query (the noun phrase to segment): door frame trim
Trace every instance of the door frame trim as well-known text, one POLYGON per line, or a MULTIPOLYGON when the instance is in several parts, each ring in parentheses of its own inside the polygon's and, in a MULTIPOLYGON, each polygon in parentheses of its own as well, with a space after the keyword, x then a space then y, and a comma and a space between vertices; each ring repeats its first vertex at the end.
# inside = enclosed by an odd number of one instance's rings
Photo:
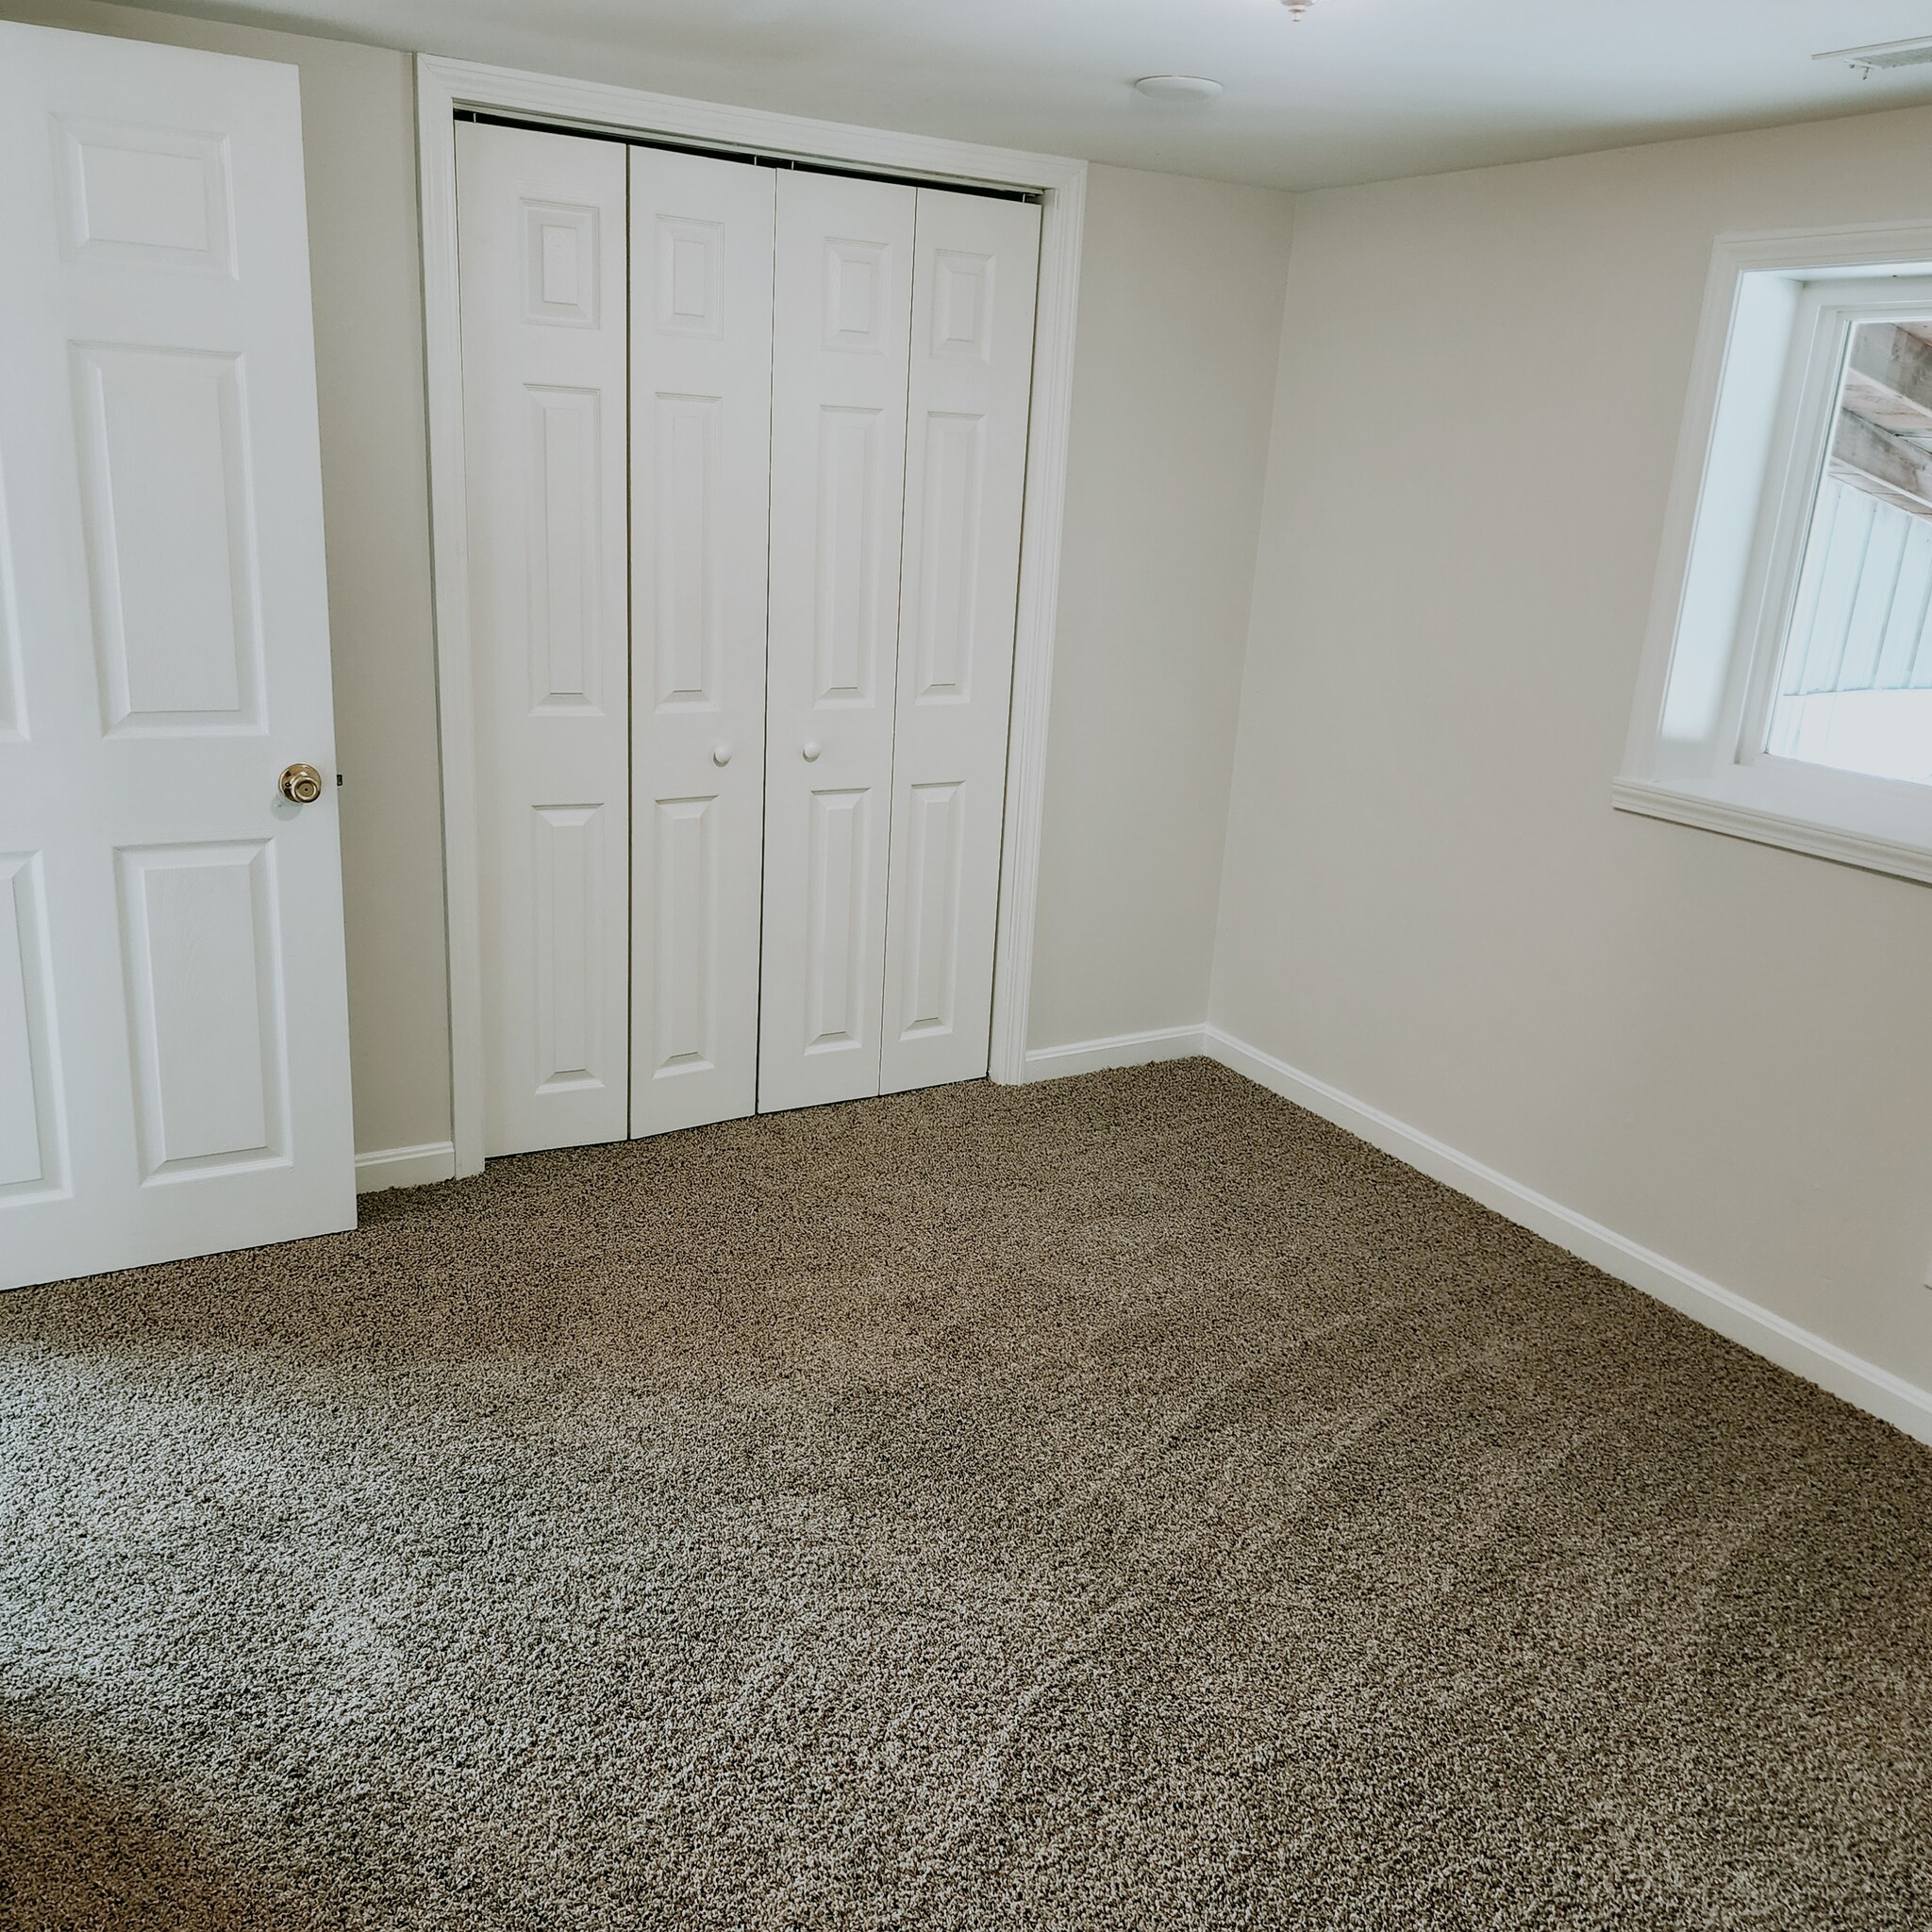
POLYGON ((729 106, 420 54, 415 62, 434 607, 448 957, 453 1146, 457 1174, 479 1173, 483 1165, 483 1029, 477 824, 457 240, 455 114, 460 109, 507 112, 570 129, 672 138, 722 149, 832 162, 933 180, 1028 189, 1041 195, 1041 248, 992 994, 990 1077, 1006 1085, 1023 1082, 1044 801, 1045 758, 1059 577, 1086 170, 1084 161, 729 106))

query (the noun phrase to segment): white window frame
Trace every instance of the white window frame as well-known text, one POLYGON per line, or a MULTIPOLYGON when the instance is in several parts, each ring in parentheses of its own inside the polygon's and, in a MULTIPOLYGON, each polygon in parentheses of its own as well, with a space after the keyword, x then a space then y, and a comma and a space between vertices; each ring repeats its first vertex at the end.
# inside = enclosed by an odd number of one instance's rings
POLYGON ((1932 884, 1932 788, 1770 756, 1763 747, 1833 421, 1850 331, 1857 322, 1893 313, 1932 314, 1932 223, 1723 236, 1714 253, 1624 761, 1611 794, 1617 808, 1932 884))

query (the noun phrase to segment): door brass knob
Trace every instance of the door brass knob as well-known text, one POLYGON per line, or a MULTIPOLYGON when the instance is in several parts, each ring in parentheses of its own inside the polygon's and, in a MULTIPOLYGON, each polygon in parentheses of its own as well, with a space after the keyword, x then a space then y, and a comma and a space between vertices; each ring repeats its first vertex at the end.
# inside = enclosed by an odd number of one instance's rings
POLYGON ((299 806, 315 802, 321 797, 324 788, 322 776, 314 767, 306 763, 294 763, 286 768, 280 775, 278 789, 285 798, 299 806))

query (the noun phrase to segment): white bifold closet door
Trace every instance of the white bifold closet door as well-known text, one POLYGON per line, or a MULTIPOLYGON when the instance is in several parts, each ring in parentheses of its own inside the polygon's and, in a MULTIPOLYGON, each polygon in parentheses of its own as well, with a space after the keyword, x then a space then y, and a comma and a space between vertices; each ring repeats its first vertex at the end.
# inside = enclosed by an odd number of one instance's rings
POLYGON ((757 1108, 760 894, 762 872, 774 183, 771 169, 640 147, 631 151, 631 540, 633 658, 631 1133, 649 1134, 751 1113, 757 1108))
POLYGON ((491 1155, 625 1138, 629 1112, 629 621, 626 562, 627 149, 621 143, 491 125, 459 125, 458 149, 468 541, 475 674, 477 817, 486 1053, 485 1148, 491 1155))
POLYGON ((986 1073, 1039 235, 1036 205, 801 172, 779 179, 774 351, 767 811, 758 1108, 768 1110, 967 1078, 986 1073))
POLYGON ((458 129, 458 208, 486 1038, 486 1151, 492 1155, 658 1132, 746 1114, 983 1075, 987 1068, 1040 214, 1030 203, 471 124, 458 129))

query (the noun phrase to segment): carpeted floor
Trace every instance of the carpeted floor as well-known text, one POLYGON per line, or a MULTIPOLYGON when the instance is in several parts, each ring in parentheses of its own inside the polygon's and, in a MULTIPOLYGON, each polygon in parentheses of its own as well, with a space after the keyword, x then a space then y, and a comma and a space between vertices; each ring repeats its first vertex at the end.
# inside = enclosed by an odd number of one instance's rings
POLYGON ((10 1928, 500 1928, 1927 1927, 1932 1914, 1932 1455, 1217 1067, 1200 1060, 1015 1091, 972 1086, 494 1165, 480 1180, 371 1199, 358 1234, 0 1297, 0 1923, 10 1928))

